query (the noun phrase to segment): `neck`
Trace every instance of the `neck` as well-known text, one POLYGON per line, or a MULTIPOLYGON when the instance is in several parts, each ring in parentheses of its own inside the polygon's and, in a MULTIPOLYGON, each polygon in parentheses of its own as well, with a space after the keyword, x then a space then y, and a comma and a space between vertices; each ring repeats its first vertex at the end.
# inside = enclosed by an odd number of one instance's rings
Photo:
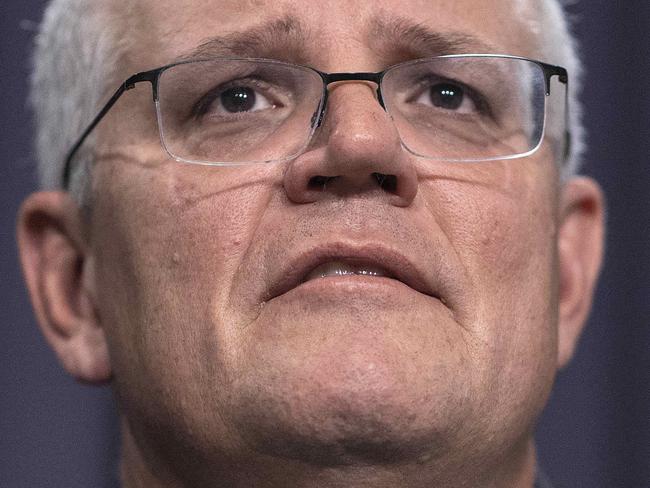
MULTIPOLYGON (((437 459, 433 461, 420 459, 396 464, 374 465, 314 466, 292 460, 249 453, 235 456, 218 455, 209 461, 199 461, 200 457, 178 450, 175 454, 181 461, 173 466, 163 460, 175 456, 171 453, 165 457, 156 455, 153 449, 142 448, 133 436, 127 426, 122 425, 123 443, 121 466, 122 488, 240 488, 252 486, 310 488, 341 488, 345 487, 390 488, 397 486, 408 488, 477 488, 533 488, 535 469, 535 451, 532 439, 522 440, 521 444, 497 457, 487 456, 482 459, 437 459)), ((175 450, 162 448, 168 453, 175 450)))

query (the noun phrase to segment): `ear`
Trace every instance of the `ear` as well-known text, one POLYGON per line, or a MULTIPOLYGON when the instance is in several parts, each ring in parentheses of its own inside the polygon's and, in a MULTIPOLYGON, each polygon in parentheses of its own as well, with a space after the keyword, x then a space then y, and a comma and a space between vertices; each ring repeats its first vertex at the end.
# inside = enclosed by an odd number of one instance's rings
POLYGON ((567 365, 571 358, 590 310, 595 287, 602 261, 604 242, 604 200, 602 192, 596 182, 589 178, 579 177, 570 180, 563 185, 561 196, 558 247, 560 276, 559 289, 558 369, 567 365))
POLYGON ((28 197, 23 204, 18 218, 17 229, 18 244, 22 267, 37 320, 47 340, 68 372, 79 380, 92 383, 101 383, 110 380, 111 372, 107 343, 94 305, 93 292, 92 262, 82 220, 80 209, 67 193, 60 192, 39 192, 28 197))

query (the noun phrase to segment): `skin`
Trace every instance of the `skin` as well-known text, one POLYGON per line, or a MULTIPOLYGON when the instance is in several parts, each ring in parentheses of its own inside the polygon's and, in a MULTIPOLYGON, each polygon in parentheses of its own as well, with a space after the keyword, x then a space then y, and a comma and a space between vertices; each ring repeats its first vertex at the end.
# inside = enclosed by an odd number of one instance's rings
MULTIPOLYGON (((586 177, 560 183, 548 140, 534 155, 519 160, 469 164, 432 163, 406 153, 388 116, 375 100, 373 85, 361 82, 332 86, 326 120, 306 152, 290 162, 243 168, 185 166, 170 160, 160 147, 147 86, 128 92, 98 129, 98 161, 93 174, 93 208, 87 221, 67 193, 37 192, 25 201, 17 226, 22 262, 39 323, 67 370, 82 381, 114 384, 122 417, 123 450, 122 471, 124 487, 390 487, 532 487, 535 461, 532 433, 537 416, 545 404, 557 371, 569 361, 589 309, 602 254, 603 206, 599 187, 586 177), (427 296, 395 280, 349 277, 311 281, 269 301, 268 292, 292 258, 324 244, 365 249, 380 247, 406 255, 436 292, 427 296), (396 188, 380 187, 372 173, 395 175, 396 188), (334 177, 323 187, 309 184, 314 176, 334 177)), ((410 1, 235 2, 143 0, 133 5, 126 23, 137 34, 120 70, 125 75, 169 63, 214 35, 239 31, 291 13, 310 31, 307 39, 275 51, 325 71, 376 71, 413 54, 377 46, 370 29, 376 13, 415 20, 433 31, 469 33, 498 52, 535 57, 538 48, 524 26, 512 18, 511 3, 472 0, 428 2, 410 1)))

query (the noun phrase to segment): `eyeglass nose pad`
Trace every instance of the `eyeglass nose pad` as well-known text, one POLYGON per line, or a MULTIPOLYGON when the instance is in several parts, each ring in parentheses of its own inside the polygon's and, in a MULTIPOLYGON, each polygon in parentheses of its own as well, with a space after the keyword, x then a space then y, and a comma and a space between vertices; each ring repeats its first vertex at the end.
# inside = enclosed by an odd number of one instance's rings
POLYGON ((387 111, 379 85, 378 84, 376 91, 377 96, 377 100, 380 105, 384 111, 387 111))
POLYGON ((327 103, 328 99, 329 91, 325 91, 323 97, 322 103, 316 110, 312 116, 311 120, 311 124, 314 129, 316 129, 320 127, 323 121, 327 107, 327 103))
POLYGON ((319 128, 322 122, 324 115, 324 109, 320 108, 319 108, 312 115, 310 123, 312 128, 319 128))

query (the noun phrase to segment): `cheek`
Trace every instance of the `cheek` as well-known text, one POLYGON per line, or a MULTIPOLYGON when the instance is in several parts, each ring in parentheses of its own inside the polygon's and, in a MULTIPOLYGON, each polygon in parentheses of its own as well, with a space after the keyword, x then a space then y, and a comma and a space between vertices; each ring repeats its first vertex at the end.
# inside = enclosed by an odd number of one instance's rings
POLYGON ((466 169, 432 182, 427 189, 431 209, 435 210, 441 231, 447 238, 465 275, 465 288, 470 291, 456 316, 467 331, 467 338, 479 383, 493 391, 501 403, 524 399, 522 403, 531 402, 521 409, 502 406, 502 412, 530 410, 540 405, 551 382, 555 363, 557 277, 556 240, 556 207, 557 193, 554 170, 536 161, 521 161, 518 169, 495 165, 495 172, 485 165, 486 175, 466 169))
MULTIPOLYGON (((466 288, 474 290, 474 299, 486 306, 501 307, 510 300, 515 307, 517 302, 525 302, 526 295, 537 296, 543 291, 546 300, 555 272, 556 209, 557 191, 554 170, 536 160, 520 160, 515 167, 512 161, 469 166, 433 179, 425 189, 428 206, 465 274, 466 288)), ((476 302, 471 307, 477 309, 476 302)))
POLYGON ((515 200, 503 199, 475 207, 475 218, 481 222, 474 225, 478 232, 470 238, 466 263, 471 267, 475 291, 474 320, 477 343, 490 345, 487 350, 490 356, 484 359, 494 365, 492 372, 498 372, 502 379, 512 377, 516 384, 534 380, 540 374, 536 370, 544 364, 552 364, 555 332, 556 274, 557 265, 554 241, 554 216, 547 196, 540 198, 527 194, 515 200))
POLYGON ((151 171, 125 170, 120 177, 107 182, 97 193, 93 218, 93 236, 96 255, 98 300, 103 322, 107 328, 118 389, 129 389, 132 397, 155 394, 174 403, 185 395, 197 402, 203 393, 194 388, 202 383, 198 378, 214 383, 219 377, 208 378, 207 366, 223 371, 222 363, 227 361, 228 318, 214 313, 222 308, 234 275, 250 245, 269 191, 262 174, 257 181, 222 169, 163 165, 151 171), (173 392, 166 385, 185 385, 173 392), (143 392, 134 396, 133 391, 143 392))

